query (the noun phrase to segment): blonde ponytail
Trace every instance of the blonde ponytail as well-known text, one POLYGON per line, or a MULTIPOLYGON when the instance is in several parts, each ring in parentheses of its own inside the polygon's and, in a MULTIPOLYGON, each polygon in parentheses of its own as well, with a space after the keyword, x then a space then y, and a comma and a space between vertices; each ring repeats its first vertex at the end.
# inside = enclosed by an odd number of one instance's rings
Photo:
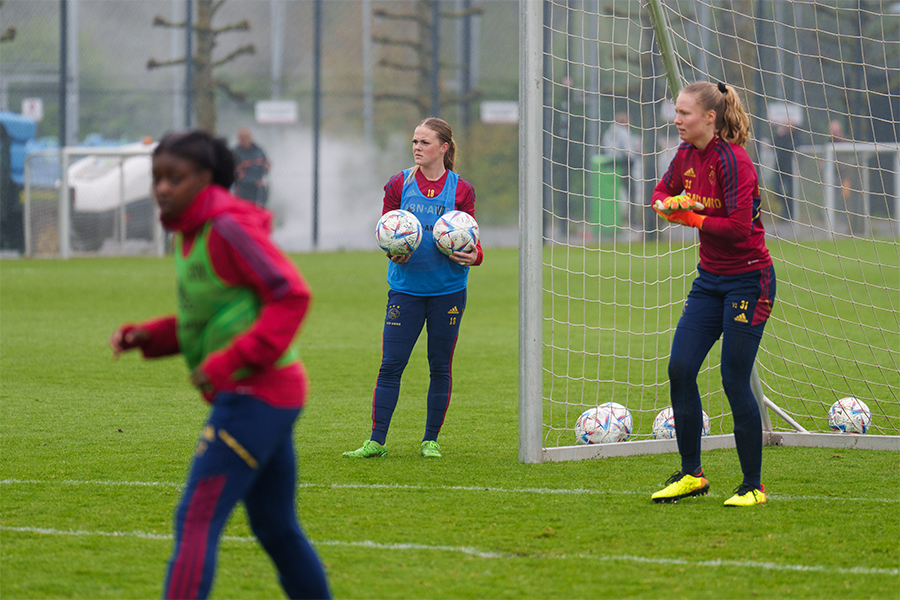
POLYGON ((734 88, 723 83, 713 84, 709 82, 695 82, 682 89, 680 93, 687 93, 693 95, 701 109, 705 111, 713 110, 716 114, 715 131, 724 141, 741 146, 745 145, 749 137, 750 120, 742 105, 740 98, 734 88))

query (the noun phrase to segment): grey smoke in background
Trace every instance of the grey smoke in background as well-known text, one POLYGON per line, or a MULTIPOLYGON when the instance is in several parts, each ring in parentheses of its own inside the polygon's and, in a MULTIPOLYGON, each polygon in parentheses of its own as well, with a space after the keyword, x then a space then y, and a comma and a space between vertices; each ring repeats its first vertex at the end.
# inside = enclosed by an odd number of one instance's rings
POLYGON ((391 176, 412 164, 411 151, 404 145, 402 151, 393 144, 390 151, 368 149, 362 139, 339 139, 321 136, 319 162, 318 245, 313 249, 313 160, 312 133, 308 129, 255 126, 254 137, 267 154, 272 165, 269 175, 269 207, 274 217, 274 239, 285 251, 294 252, 348 250, 375 250, 374 229, 381 212, 384 185, 391 176))

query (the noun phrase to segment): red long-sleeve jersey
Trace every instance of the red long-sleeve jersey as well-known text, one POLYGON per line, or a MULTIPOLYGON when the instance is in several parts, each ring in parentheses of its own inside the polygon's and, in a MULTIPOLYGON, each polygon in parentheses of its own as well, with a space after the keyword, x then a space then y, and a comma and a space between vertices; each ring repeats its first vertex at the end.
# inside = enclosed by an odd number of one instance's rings
POLYGON ((682 143, 666 172, 654 190, 651 203, 683 192, 706 207, 698 213, 707 217, 699 234, 700 244, 699 250, 700 266, 705 270, 718 275, 732 275, 765 268, 773 263, 764 242, 765 230, 760 218, 760 197, 756 169, 743 147, 723 141, 717 135, 702 152, 690 143, 682 143))
MULTIPOLYGON (((163 223, 167 228, 183 234, 183 251, 187 253, 207 222, 211 223, 207 244, 213 270, 227 285, 248 287, 255 292, 262 304, 258 318, 252 326, 234 338, 228 346, 209 355, 199 367, 207 374, 216 390, 230 390, 255 396, 274 406, 295 408, 304 405, 307 389, 307 377, 300 362, 277 369, 275 363, 289 347, 307 313, 311 300, 311 291, 296 267, 270 239, 271 214, 251 203, 236 199, 221 187, 213 185, 203 190, 179 218, 163 223), (231 378, 231 374, 246 366, 252 374, 235 382, 231 378)), ((147 359, 179 353, 176 316, 169 315, 137 324, 151 333, 151 341, 141 349, 147 359)))
MULTIPOLYGON (((392 210, 400 209, 405 175, 401 172, 391 178, 384 187, 384 194, 382 215, 392 210)), ((457 184, 455 200, 455 209, 467 213, 475 219, 475 190, 469 182, 460 177, 457 184)), ((447 177, 447 171, 438 180, 430 181, 423 175, 420 169, 415 170, 416 183, 424 196, 432 198, 442 193, 447 177)), ((480 240, 477 245, 477 257, 472 266, 477 266, 483 263, 483 252, 480 240)))

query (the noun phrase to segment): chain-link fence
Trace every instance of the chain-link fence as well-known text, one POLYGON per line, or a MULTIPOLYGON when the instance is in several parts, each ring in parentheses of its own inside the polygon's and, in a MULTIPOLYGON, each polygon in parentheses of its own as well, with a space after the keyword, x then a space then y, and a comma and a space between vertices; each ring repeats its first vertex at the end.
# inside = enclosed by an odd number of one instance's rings
MULTIPOLYGON (((410 137, 419 120, 436 112, 451 123, 460 148, 459 173, 474 184, 478 197, 477 214, 483 226, 515 226, 517 187, 517 126, 513 123, 481 123, 481 102, 518 100, 518 4, 513 0, 411 0, 407 1, 227 0, 209 17, 218 2, 175 0, 8 0, 0 6, 0 32, 14 30, 0 48, 0 111, 39 113, 36 142, 44 151, 63 136, 67 145, 136 142, 148 136, 158 140, 167 131, 210 122, 204 86, 215 85, 214 121, 216 132, 234 144, 237 128, 247 126, 271 162, 268 206, 275 214, 276 238, 288 250, 373 248, 372 232, 381 208, 382 187, 390 176, 411 164, 410 137), (261 100, 295 102, 296 122, 258 123, 261 100), (194 26, 190 86, 184 58, 188 42, 184 25, 189 17, 194 26), (68 65, 64 94, 61 88, 60 67, 68 65), (314 162, 318 170, 318 191, 313 193, 314 162)), ((51 182, 31 182, 36 190, 58 184, 58 174, 51 182)))

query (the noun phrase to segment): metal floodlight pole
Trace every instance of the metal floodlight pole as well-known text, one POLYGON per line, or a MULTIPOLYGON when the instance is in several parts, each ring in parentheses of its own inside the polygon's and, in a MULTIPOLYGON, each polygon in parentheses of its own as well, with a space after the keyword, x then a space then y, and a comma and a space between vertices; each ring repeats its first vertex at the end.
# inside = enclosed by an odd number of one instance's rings
POLYGON ((373 47, 371 28, 372 14, 371 0, 362 0, 362 44, 364 76, 363 80, 364 136, 367 147, 371 148, 373 143, 374 101, 374 80, 372 63, 373 47))
POLYGON ((464 132, 468 132, 471 118, 471 102, 467 99, 472 88, 471 73, 472 51, 472 17, 471 12, 472 0, 460 0, 461 4, 460 11, 464 16, 458 22, 459 36, 459 95, 463 100, 460 104, 460 124, 464 132))
POLYGON ((185 127, 190 129, 192 122, 193 68, 193 27, 192 0, 186 0, 185 33, 185 127))
POLYGON ((431 51, 430 60, 431 80, 430 84, 431 100, 431 116, 436 117, 440 117, 440 87, 439 83, 440 73, 440 41, 439 37, 440 27, 440 4, 439 0, 432 0, 431 5, 431 51))
POLYGON ((59 105, 58 109, 59 117, 59 126, 58 137, 60 150, 67 145, 67 114, 68 96, 67 98, 68 78, 68 0, 60 0, 60 11, 59 72, 59 105))
POLYGON ((270 94, 272 100, 279 100, 282 94, 282 86, 284 55, 284 45, 286 10, 284 0, 270 0, 270 26, 271 33, 270 37, 272 50, 270 64, 271 90, 270 94))
POLYGON ((322 0, 314 0, 314 80, 313 103, 313 171, 312 176, 313 180, 312 201, 312 241, 313 249, 317 249, 319 233, 318 223, 319 219, 319 154, 321 119, 320 109, 321 95, 321 65, 322 11, 322 0))

